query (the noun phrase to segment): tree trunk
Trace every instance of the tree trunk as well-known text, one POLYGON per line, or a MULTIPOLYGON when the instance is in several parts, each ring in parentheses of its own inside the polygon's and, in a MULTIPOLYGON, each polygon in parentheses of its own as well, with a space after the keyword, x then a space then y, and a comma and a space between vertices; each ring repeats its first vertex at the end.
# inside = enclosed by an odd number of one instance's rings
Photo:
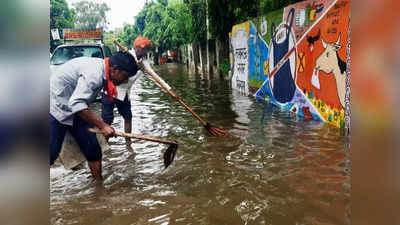
POLYGON ((215 41, 216 60, 216 64, 217 70, 218 72, 216 73, 220 75, 220 69, 219 71, 220 65, 220 42, 217 38, 215 41))
POLYGON ((223 60, 225 59, 229 60, 229 49, 228 44, 226 44, 222 41, 218 39, 216 41, 216 60, 218 73, 221 77, 223 75, 219 69, 223 60))
POLYGON ((205 0, 206 8, 206 30, 207 34, 206 39, 206 50, 205 48, 206 54, 205 53, 206 59, 206 63, 205 72, 209 80, 211 78, 212 72, 212 59, 209 58, 211 57, 210 50, 210 38, 211 36, 209 31, 209 27, 208 10, 208 2, 209 1, 205 0))
POLYGON ((211 68, 211 73, 213 76, 217 74, 218 70, 216 59, 216 40, 210 40, 210 51, 211 55, 210 60, 211 66, 210 64, 211 68))
POLYGON ((209 40, 207 40, 206 45, 206 63, 205 72, 206 74, 210 74, 211 69, 209 68, 211 67, 210 62, 210 51, 209 44, 209 40))
POLYGON ((216 73, 217 75, 218 68, 217 70, 216 53, 215 40, 208 40, 207 45, 207 64, 208 74, 210 75, 210 79, 213 78, 216 73))
POLYGON ((197 44, 198 46, 199 63, 199 67, 198 69, 200 74, 204 74, 203 58, 202 50, 202 46, 201 44, 197 44))
POLYGON ((197 46, 196 44, 190 44, 188 45, 189 63, 189 72, 192 73, 198 73, 198 64, 199 58, 197 46))
POLYGON ((178 59, 177 57, 179 63, 183 64, 187 61, 186 60, 187 55, 185 51, 185 47, 184 46, 180 46, 182 47, 179 47, 178 55, 178 59))
POLYGON ((158 61, 159 57, 159 53, 157 52, 155 52, 154 55, 153 60, 155 65, 159 65, 159 59, 158 61))
POLYGON ((229 48, 228 43, 224 42, 221 42, 221 55, 222 59, 229 59, 229 48))
POLYGON ((193 54, 191 50, 191 44, 189 44, 186 46, 187 50, 187 60, 186 58, 187 62, 186 60, 187 65, 187 69, 190 74, 190 66, 192 62, 192 56, 193 54))

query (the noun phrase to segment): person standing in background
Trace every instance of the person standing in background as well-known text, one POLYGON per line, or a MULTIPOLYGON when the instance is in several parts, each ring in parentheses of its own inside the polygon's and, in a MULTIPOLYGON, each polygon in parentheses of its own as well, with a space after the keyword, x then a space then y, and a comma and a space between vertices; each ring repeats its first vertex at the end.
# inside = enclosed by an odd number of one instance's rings
MULTIPOLYGON (((126 133, 131 133, 132 129, 132 117, 130 96, 129 96, 132 86, 137 79, 143 75, 143 71, 138 71, 134 76, 130 77, 128 81, 116 87, 117 92, 117 96, 111 100, 105 93, 102 93, 102 111, 101 115, 103 120, 109 125, 111 125, 113 121, 114 117, 114 107, 117 107, 119 114, 123 117, 124 121, 124 129, 126 133)), ((130 52, 137 57, 138 61, 139 60, 143 59, 146 55, 152 43, 148 38, 139 35, 135 40, 133 44, 134 51, 131 50, 130 52)))

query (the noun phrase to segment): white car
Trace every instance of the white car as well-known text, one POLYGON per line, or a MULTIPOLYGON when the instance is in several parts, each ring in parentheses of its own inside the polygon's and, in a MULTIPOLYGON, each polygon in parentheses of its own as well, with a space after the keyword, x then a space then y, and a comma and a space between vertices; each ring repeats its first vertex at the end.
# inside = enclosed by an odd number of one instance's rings
POLYGON ((56 48, 53 53, 50 59, 50 68, 51 72, 60 65, 66 62, 71 59, 83 56, 92 57, 104 58, 109 57, 112 55, 110 49, 106 46, 103 44, 76 44, 72 45, 61 45, 56 48))

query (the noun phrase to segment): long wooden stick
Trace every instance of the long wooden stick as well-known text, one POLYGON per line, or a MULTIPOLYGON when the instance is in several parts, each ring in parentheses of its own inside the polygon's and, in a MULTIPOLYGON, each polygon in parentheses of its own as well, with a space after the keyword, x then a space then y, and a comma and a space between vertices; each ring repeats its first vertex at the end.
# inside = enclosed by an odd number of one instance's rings
MULTIPOLYGON (((116 131, 115 134, 118 136, 138 139, 162 143, 169 144, 169 146, 166 151, 165 151, 163 156, 165 169, 166 168, 173 162, 177 152, 178 147, 178 143, 173 141, 170 141, 152 137, 148 137, 129 133, 120 132, 116 131)), ((97 128, 90 128, 88 129, 90 132, 97 133, 101 133, 101 131, 97 128)))
MULTIPOLYGON (((227 134, 228 134, 228 132, 224 130, 214 127, 210 124, 204 120, 188 106, 184 103, 180 97, 173 91, 171 87, 167 84, 154 72, 148 68, 144 65, 141 69, 146 73, 150 75, 161 87, 165 90, 175 99, 190 112, 191 112, 193 116, 199 120, 202 125, 206 128, 209 133, 215 136, 223 136, 227 134)), ((114 40, 114 43, 124 52, 131 54, 134 58, 137 64, 138 61, 135 55, 128 51, 125 47, 121 45, 118 41, 114 40)))
MULTIPOLYGON (((154 73, 145 66, 144 66, 143 70, 147 73, 165 90, 173 97, 175 98, 174 92, 173 94, 172 92, 172 88, 171 88, 162 81, 160 80, 159 76, 154 73)), ((203 126, 206 126, 207 122, 205 121, 196 113, 179 98, 176 100, 182 105, 190 112, 200 121, 203 126)), ((114 40, 114 43, 124 52, 126 52, 130 54, 134 57, 136 62, 138 61, 135 55, 131 54, 125 47, 121 45, 118 41, 114 40)))
MULTIPOLYGON (((168 144, 173 145, 178 145, 178 143, 173 141, 166 140, 157 138, 144 136, 132 134, 131 133, 127 133, 116 131, 115 130, 115 134, 118 136, 130 138, 134 138, 137 139, 150 141, 155 142, 168 144)), ((95 128, 89 128, 88 130, 93 133, 101 133, 101 131, 99 129, 95 128)))

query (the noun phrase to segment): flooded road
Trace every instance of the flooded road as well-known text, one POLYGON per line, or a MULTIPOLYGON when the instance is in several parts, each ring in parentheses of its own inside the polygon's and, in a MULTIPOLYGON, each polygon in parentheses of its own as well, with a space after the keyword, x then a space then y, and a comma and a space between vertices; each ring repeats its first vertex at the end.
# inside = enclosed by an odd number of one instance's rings
MULTIPOLYGON (((66 170, 60 165, 50 168, 50 224, 116 225, 169 224, 235 225, 240 224, 292 225, 325 224, 329 225, 350 224, 350 156, 345 137, 340 136, 338 129, 318 121, 305 121, 287 112, 283 112, 271 105, 256 101, 253 97, 244 97, 231 90, 227 81, 216 79, 206 80, 194 75, 188 75, 183 65, 167 64, 154 68, 196 113, 212 125, 229 131, 231 135, 226 137, 212 137, 188 111, 148 79, 143 77, 135 83, 132 92, 133 133, 179 141, 177 156, 172 165, 164 171, 162 156, 168 145, 144 141, 125 142, 125 138, 114 138, 110 140, 111 150, 103 153, 103 172, 104 182, 102 186, 92 183, 88 167, 76 171, 66 170)), ((122 131, 123 118, 117 114, 113 126, 122 131)), ((98 113, 101 107, 97 102, 94 107, 98 113)))

